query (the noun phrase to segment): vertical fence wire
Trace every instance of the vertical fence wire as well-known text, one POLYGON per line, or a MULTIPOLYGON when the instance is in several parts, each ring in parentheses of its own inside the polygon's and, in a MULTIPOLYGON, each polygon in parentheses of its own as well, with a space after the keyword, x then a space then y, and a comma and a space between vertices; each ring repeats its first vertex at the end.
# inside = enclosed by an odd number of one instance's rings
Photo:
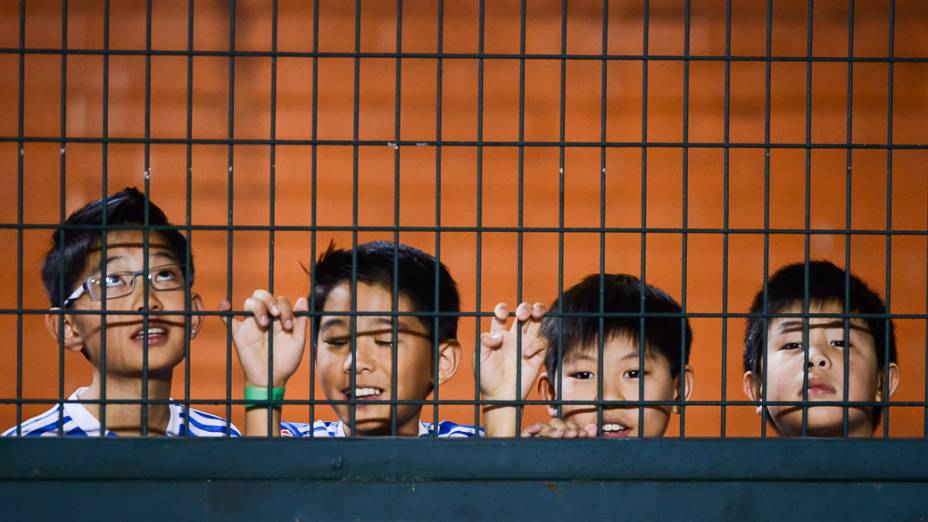
MULTIPOLYGON (((526 0, 521 0, 520 7, 519 79, 518 162, 518 199, 517 226, 516 301, 517 305, 522 302, 523 294, 524 218, 525 146, 525 109, 526 73, 526 0)), ((522 328, 516 328, 516 355, 516 377, 515 381, 516 417, 517 436, 521 436, 519 428, 522 424, 522 409, 521 386, 522 370, 521 363, 523 350, 522 345, 522 328)))
POLYGON ((890 347, 892 336, 892 321, 890 317, 892 310, 891 274, 892 258, 892 222, 893 159, 894 153, 893 130, 894 72, 895 46, 895 0, 890 0, 888 65, 889 69, 887 113, 887 153, 886 190, 885 282, 885 311, 887 315, 884 321, 883 359, 884 363, 883 367, 881 405, 883 413, 883 438, 889 438, 890 414, 889 407, 890 347))
MULTIPOLYGON (((848 27, 848 52, 847 75, 846 112, 846 137, 848 146, 845 159, 845 227, 847 231, 845 235, 845 256, 844 291, 842 313, 846 314, 850 311, 851 237, 850 231, 852 224, 852 151, 851 147, 853 132, 852 133, 853 84, 854 28, 854 0, 849 0, 848 27)), ((843 386, 842 399, 846 406, 842 410, 842 437, 848 437, 849 427, 849 409, 847 405, 849 398, 849 385, 850 349, 843 349, 843 386)), ((846 348, 850 343, 850 321, 846 316, 843 320, 843 336, 846 348)))
MULTIPOLYGON (((186 60, 186 94, 185 109, 186 113, 185 130, 186 137, 185 150, 185 226, 186 248, 184 254, 184 272, 189 279, 192 274, 192 267, 193 231, 192 227, 193 155, 192 145, 193 133, 193 92, 194 70, 194 17, 195 9, 194 0, 188 0, 187 11, 187 33, 186 37, 188 54, 186 60)), ((192 358, 191 345, 193 337, 192 325, 193 317, 187 312, 184 321, 184 386, 183 417, 183 432, 186 436, 190 437, 191 381, 192 358)), ((189 313, 192 309, 192 280, 186 280, 185 289, 185 310, 189 313)), ((207 318, 201 315, 196 320, 199 325, 207 318)))
MULTIPOLYGON (((110 93, 109 78, 110 22, 110 0, 104 0, 103 39, 103 89, 102 139, 101 197, 105 201, 109 193, 109 99, 110 93)), ((105 320, 108 308, 108 290, 107 285, 103 285, 100 301, 101 307, 101 331, 100 335, 101 349, 101 387, 99 399, 100 425, 100 436, 104 436, 107 432, 107 414, 108 370, 107 339, 108 321, 105 320)), ((108 257, 108 247, 106 239, 106 232, 108 225, 108 215, 104 211, 101 216, 100 243, 101 250, 100 257, 100 274, 106 274, 106 265, 105 261, 108 257)))
MULTIPOLYGON (((648 93, 650 14, 650 0, 644 0, 643 27, 642 78, 641 179, 641 217, 640 252, 639 311, 640 315, 639 324, 639 375, 643 375, 646 371, 645 366, 645 351, 642 347, 646 347, 646 322, 645 315, 646 311, 647 251, 647 191, 648 169, 647 165, 648 155, 648 93)), ((638 386, 638 431, 639 435, 643 433, 644 425, 644 405, 640 402, 644 395, 644 379, 639 379, 638 386)), ((598 369, 599 374, 603 375, 603 365, 601 357, 598 369)), ((600 384, 597 397, 602 398, 602 384, 600 384)))
POLYGON ((767 0, 766 10, 765 47, 765 60, 764 65, 765 83, 764 106, 764 163, 763 176, 764 180, 763 201, 764 216, 763 221, 763 250, 762 317, 761 321, 762 329, 762 350, 761 359, 762 371, 761 400, 760 431, 762 439, 767 436, 768 413, 767 403, 768 387, 768 352, 767 348, 769 334, 768 305, 768 289, 770 246, 770 173, 771 139, 771 67, 773 24, 773 0, 767 0))
MULTIPOLYGON (((63 255, 65 243, 65 231, 61 227, 67 218, 65 212, 66 206, 67 152, 67 120, 68 38, 68 0, 62 0, 61 50, 60 77, 59 127, 60 131, 59 154, 59 229, 57 234, 59 243, 58 252, 59 259, 58 276, 58 282, 59 288, 64 289, 65 284, 63 267, 64 263, 63 255)), ((61 437, 64 433, 65 367, 65 360, 64 337, 59 335, 57 340, 58 350, 58 407, 57 434, 61 437)), ((64 331, 64 313, 56 315, 55 319, 57 323, 58 332, 64 331)), ((57 307, 63 303, 53 303, 57 307)), ((18 279, 22 278, 21 272, 18 279)))
POLYGON ((400 291, 399 280, 399 258, 401 194, 400 171, 401 113, 402 91, 402 48, 403 26, 403 0, 396 0, 396 38, 395 42, 397 57, 395 61, 395 95, 394 134, 394 225, 392 271, 391 314, 391 338, 393 342, 391 350, 391 407, 391 422, 390 435, 397 436, 397 395, 399 375, 398 370, 398 349, 399 295, 400 291))
MULTIPOLYGON (((17 275, 16 350, 17 367, 16 374, 16 407, 17 435, 21 435, 23 390, 23 284, 23 217, 24 151, 25 89, 25 53, 21 52, 19 56, 18 65, 19 69, 17 111, 18 116, 17 131, 17 275)), ((20 0, 19 7, 19 47, 21 51, 25 49, 25 0, 20 0)))
POLYGON ((802 412, 802 420, 801 435, 805 437, 808 433, 808 409, 805 405, 809 402, 809 372, 805 370, 809 367, 809 322, 810 304, 809 299, 810 289, 811 222, 812 158, 812 118, 813 28, 814 0, 807 0, 806 42, 805 135, 804 155, 805 159, 803 244, 803 257, 804 269, 802 306, 801 311, 804 316, 802 334, 803 359, 802 412))
MULTIPOLYGON (((352 248, 351 289, 351 310, 356 312, 358 308, 358 294, 357 290, 358 274, 357 266, 359 197, 359 157, 360 79, 361 65, 360 61, 361 43, 361 0, 356 0, 355 4, 354 63, 353 108, 352 183, 352 248)), ((357 400, 356 396, 357 382, 357 317, 356 313, 350 316, 350 344, 351 354, 350 385, 351 393, 349 421, 349 428, 352 435, 356 435, 356 414, 357 400)))
MULTIPOLYGON (((145 55, 144 131, 144 158, 143 162, 144 176, 144 203, 142 239, 143 255, 143 274, 149 274, 150 264, 149 258, 151 233, 149 216, 151 187, 150 183, 151 161, 151 46, 152 12, 151 0, 146 0, 145 55)), ((149 428, 149 344, 148 335, 144 335, 142 346, 143 363, 142 368, 142 390, 140 407, 141 413, 141 436, 147 436, 149 428)), ((142 285, 143 289, 143 312, 142 319, 144 332, 148 331, 150 316, 150 286, 146 277, 142 285)))
POLYGON ((309 321, 310 344, 309 367, 309 400, 308 411, 309 437, 314 437, 315 412, 316 344, 318 332, 315 326, 318 303, 316 299, 316 272, 314 265, 316 259, 317 227, 317 213, 318 149, 318 126, 319 44, 319 0, 314 0, 313 5, 312 38, 312 86, 311 129, 310 162, 310 243, 309 276, 310 282, 308 295, 309 321))
MULTIPOLYGON (((277 115, 278 16, 278 0, 273 0, 272 4, 271 39, 271 69, 270 86, 269 169, 268 248, 268 291, 273 297, 275 293, 276 203, 276 185, 277 137, 276 133, 277 115)), ((272 320, 268 326, 267 385, 269 389, 274 387, 274 326, 272 320)), ((267 433, 274 433, 273 413, 276 406, 270 401, 266 406, 267 416, 267 433)), ((279 326, 283 332, 283 323, 279 326)))
POLYGON ((440 320, 441 305, 440 285, 441 277, 441 257, 442 253, 441 244, 442 222, 441 206, 442 190, 442 135, 443 85, 444 5, 444 0, 439 0, 437 8, 437 50, 438 54, 436 68, 436 136, 435 159, 435 224, 436 228, 435 239, 434 309, 432 342, 433 346, 433 382, 432 426, 433 432, 429 434, 437 437, 439 433, 439 404, 440 400, 439 385, 439 342, 445 340, 440 338, 440 320))
MULTIPOLYGON (((475 242, 475 320, 475 330, 474 339, 475 355, 474 360, 475 370, 474 395, 476 404, 474 410, 474 425, 479 434, 481 423, 481 409, 488 407, 480 402, 480 391, 482 346, 481 342, 482 292, 483 206, 483 162, 484 100, 485 65, 484 61, 485 41, 485 0, 479 0, 478 11, 478 36, 477 79, 476 164, 476 208, 475 223, 476 227, 475 242)), ((928 433, 928 420, 926 420, 926 433, 928 433)))
MULTIPOLYGON (((685 360, 686 356, 687 292, 688 234, 687 230, 689 225, 688 213, 689 175, 689 121, 690 99, 689 91, 690 83, 690 36, 691 4, 690 0, 686 0, 684 4, 683 70, 682 159, 682 173, 681 232, 681 311, 683 315, 680 319, 681 345, 680 369, 682 373, 681 388, 685 388, 685 360)), ((679 437, 683 438, 685 434, 685 407, 680 406, 679 437)), ((643 435, 645 427, 641 426, 638 434, 643 435)), ((640 381, 644 385, 644 371, 642 371, 640 381)), ((646 351, 643 344, 640 351, 646 351)))
MULTIPOLYGON (((234 149, 235 127, 235 100, 236 14, 237 0, 231 0, 229 14, 229 31, 228 38, 229 44, 228 115, 227 132, 229 142, 227 156, 228 171, 227 180, 227 216, 226 247, 227 251, 226 264, 227 279, 226 284, 226 295, 229 302, 233 301, 233 285, 234 209, 234 149)), ((227 434, 231 434, 232 368, 232 323, 235 315, 230 315, 226 325, 225 366, 226 364, 225 409, 226 428, 227 434)))
MULTIPOLYGON (((731 100, 731 48, 732 4, 731 0, 726 0, 725 7, 725 51, 723 96, 724 100, 723 129, 723 214, 722 279, 721 312, 723 317, 721 322, 720 397, 720 427, 719 436, 725 438, 727 431, 727 407, 728 333, 729 246, 730 210, 730 161, 731 151, 730 146, 731 100)), ((681 393, 686 391, 681 387, 681 393)))

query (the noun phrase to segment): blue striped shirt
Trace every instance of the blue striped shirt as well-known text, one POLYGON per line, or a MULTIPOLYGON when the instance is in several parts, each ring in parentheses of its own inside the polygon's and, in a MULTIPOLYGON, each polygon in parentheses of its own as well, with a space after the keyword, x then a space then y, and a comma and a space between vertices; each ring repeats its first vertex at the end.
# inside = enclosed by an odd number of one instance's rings
MULTIPOLYGON (((317 420, 312 425, 305 423, 281 422, 281 436, 286 437, 347 437, 343 421, 331 421, 317 420)), ((437 426, 437 431, 433 424, 420 421, 418 437, 459 438, 484 436, 484 430, 479 428, 479 434, 474 426, 456 424, 450 421, 440 421, 437 426)))
MULTIPOLYGON (((21 423, 21 437, 53 437, 59 435, 59 425, 64 436, 87 437, 100 436, 100 422, 81 403, 69 403, 57 404, 43 413, 21 423)), ((165 436, 176 437, 217 437, 226 435, 226 421, 220 417, 191 408, 185 424, 185 407, 181 404, 174 402, 169 404, 170 412, 169 423, 165 431, 165 436)), ((81 387, 72 393, 68 400, 73 401, 79 400, 80 395, 86 388, 81 387)), ((2 437, 16 437, 18 433, 15 426, 3 432, 2 437)), ((237 437, 241 435, 237 427, 229 425, 230 436, 237 437)), ((116 436, 117 434, 107 430, 105 436, 116 436)))

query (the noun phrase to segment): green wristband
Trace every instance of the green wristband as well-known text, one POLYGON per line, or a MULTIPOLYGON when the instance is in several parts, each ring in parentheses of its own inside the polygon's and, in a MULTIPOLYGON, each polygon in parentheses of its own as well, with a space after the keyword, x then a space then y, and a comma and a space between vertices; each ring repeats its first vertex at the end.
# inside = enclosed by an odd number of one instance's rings
POLYGON ((275 387, 271 388, 246 386, 244 389, 244 397, 246 410, 254 408, 265 407, 269 404, 278 410, 282 407, 282 402, 284 397, 285 387, 275 387))

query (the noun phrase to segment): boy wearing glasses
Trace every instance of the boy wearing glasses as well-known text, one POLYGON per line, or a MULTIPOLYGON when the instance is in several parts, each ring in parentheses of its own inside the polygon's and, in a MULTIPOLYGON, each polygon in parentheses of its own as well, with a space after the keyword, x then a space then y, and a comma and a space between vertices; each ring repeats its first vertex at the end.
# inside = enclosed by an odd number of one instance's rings
MULTIPOLYGON (((82 353, 93 366, 92 383, 75 391, 67 401, 6 431, 3 436, 99 436, 103 435, 238 436, 240 431, 223 419, 173 402, 170 398, 173 370, 185 357, 186 313, 201 311, 202 297, 190 291, 194 274, 192 258, 186 271, 186 237, 170 228, 145 232, 141 229, 147 212, 149 226, 171 226, 162 210, 145 196, 132 187, 91 203, 71 215, 63 227, 52 234, 53 245, 43 260, 42 276, 52 307, 44 322, 53 338, 68 350, 82 353), (105 409, 105 433, 101 433, 101 409, 105 409), (115 227, 101 234, 104 216, 106 225, 115 227), (143 406, 148 416, 143 426, 143 406), (105 237, 105 252, 101 241, 105 237)), ((189 317, 190 338, 195 338, 204 317, 194 314, 189 317)))

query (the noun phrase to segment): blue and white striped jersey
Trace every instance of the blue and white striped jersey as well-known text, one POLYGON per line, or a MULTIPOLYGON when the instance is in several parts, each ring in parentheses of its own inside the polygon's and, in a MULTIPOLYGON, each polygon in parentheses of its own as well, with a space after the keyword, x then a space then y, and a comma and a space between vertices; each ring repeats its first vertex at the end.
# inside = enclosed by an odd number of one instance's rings
MULTIPOLYGON (((281 422, 281 436, 286 437, 347 437, 343 421, 331 421, 317 420, 312 425, 305 423, 281 422)), ((420 421, 418 437, 425 437, 436 436, 440 438, 462 438, 480 436, 484 436, 484 431, 481 427, 478 434, 475 426, 461 425, 448 421, 440 421, 437 426, 437 433, 433 424, 420 421)))
MULTIPOLYGON (((91 437, 100 436, 100 422, 81 403, 65 403, 55 406, 43 413, 21 423, 21 437, 49 437, 58 436, 61 424, 63 436, 91 437)), ((188 421, 186 427, 184 420, 184 405, 171 402, 169 423, 166 429, 166 436, 215 437, 225 436, 226 430, 226 421, 220 417, 190 408, 188 421)), ((79 400, 80 395, 86 388, 82 387, 73 392, 67 400, 79 400)), ((2 437, 17 437, 15 426, 3 432, 2 437)), ((230 425, 230 436, 237 437, 241 435, 239 431, 234 425, 230 425)), ((118 436, 107 430, 105 436, 118 436)))

